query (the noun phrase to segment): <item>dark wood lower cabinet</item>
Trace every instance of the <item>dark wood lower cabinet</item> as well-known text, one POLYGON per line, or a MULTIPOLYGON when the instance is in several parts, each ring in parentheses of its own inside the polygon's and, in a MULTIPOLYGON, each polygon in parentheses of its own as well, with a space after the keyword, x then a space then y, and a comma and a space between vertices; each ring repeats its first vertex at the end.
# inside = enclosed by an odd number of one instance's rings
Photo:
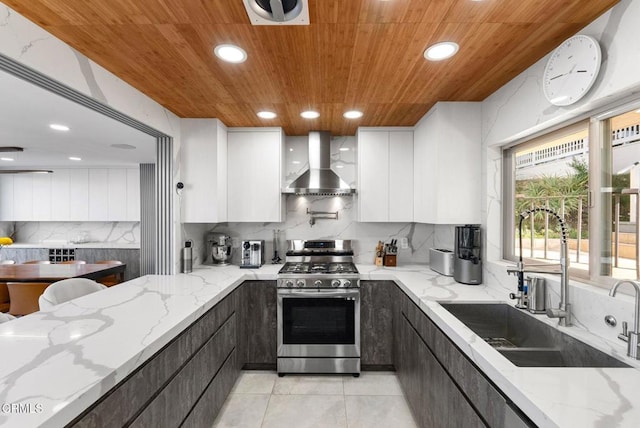
POLYGON ((399 287, 394 287, 392 292, 393 302, 393 331, 394 363, 398 377, 417 424, 422 427, 463 427, 486 426, 498 428, 522 428, 535 426, 482 372, 429 318, 399 287))
POLYGON ((262 368, 276 367, 276 304, 276 281, 246 281, 185 330, 134 372, 68 425, 70 427, 95 428, 120 427, 196 427, 211 426, 239 375, 242 367, 251 366, 262 368))
MULTIPOLYGON (((275 368, 277 357, 277 298, 275 281, 247 281, 226 297, 86 411, 67 426, 74 427, 199 427, 211 425, 243 368, 275 368)), ((361 344, 363 369, 395 368, 406 398, 418 425, 422 427, 476 427, 517 428, 534 426, 393 281, 361 281, 361 344)))
POLYGON ((245 281, 239 290, 239 296, 238 301, 240 317, 243 321, 240 327, 239 334, 241 358, 244 368, 249 369, 275 370, 277 361, 277 290, 275 281, 245 281))
POLYGON ((363 370, 389 370, 393 368, 393 323, 394 289, 396 285, 390 281, 362 281, 360 292, 361 306, 360 313, 361 325, 360 329, 361 339, 361 366, 363 370))
POLYGON ((463 394, 458 388, 407 319, 405 317, 401 322, 401 338, 403 345, 402 355, 406 355, 406 372, 401 376, 400 381, 404 389, 407 399, 418 424, 424 427, 482 427, 486 426, 480 417, 474 410, 463 394))

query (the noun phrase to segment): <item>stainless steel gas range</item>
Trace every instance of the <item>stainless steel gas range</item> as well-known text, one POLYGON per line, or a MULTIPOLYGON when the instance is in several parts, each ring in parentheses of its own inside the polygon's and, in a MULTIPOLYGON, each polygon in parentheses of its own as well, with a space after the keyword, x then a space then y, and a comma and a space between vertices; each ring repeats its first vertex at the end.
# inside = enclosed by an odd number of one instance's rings
POLYGON ((357 376, 360 372, 360 303, 359 274, 353 261, 353 253, 350 240, 290 240, 285 264, 279 272, 277 281, 278 351, 277 369, 279 376, 288 373, 349 373, 357 376))

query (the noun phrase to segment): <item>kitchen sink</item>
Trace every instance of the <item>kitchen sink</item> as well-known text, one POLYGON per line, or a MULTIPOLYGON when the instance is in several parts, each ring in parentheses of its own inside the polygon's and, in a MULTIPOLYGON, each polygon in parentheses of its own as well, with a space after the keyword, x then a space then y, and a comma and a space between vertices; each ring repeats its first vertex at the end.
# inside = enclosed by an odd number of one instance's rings
POLYGON ((623 367, 628 368, 630 366, 538 320, 524 311, 503 303, 447 303, 441 302, 442 307, 448 311, 495 349, 517 366, 526 367, 623 367))

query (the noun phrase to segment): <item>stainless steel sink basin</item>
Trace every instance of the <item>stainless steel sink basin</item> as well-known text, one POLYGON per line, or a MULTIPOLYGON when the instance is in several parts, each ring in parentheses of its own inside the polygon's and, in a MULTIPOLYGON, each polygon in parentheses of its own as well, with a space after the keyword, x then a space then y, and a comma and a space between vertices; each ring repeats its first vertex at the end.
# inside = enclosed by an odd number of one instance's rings
POLYGON ((523 311, 502 303, 441 303, 441 305, 475 333, 492 346, 515 365, 525 367, 630 367, 630 366, 552 327, 541 322, 523 311))

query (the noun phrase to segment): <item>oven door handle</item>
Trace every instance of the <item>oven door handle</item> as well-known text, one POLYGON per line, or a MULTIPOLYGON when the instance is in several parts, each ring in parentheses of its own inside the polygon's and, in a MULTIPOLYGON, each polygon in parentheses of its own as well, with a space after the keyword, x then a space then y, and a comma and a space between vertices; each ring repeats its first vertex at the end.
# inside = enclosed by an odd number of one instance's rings
POLYGON ((301 290, 292 289, 280 294, 284 296, 298 295, 302 296, 303 295, 307 296, 320 297, 352 297, 359 294, 359 292, 357 289, 352 291, 335 291, 301 290))

